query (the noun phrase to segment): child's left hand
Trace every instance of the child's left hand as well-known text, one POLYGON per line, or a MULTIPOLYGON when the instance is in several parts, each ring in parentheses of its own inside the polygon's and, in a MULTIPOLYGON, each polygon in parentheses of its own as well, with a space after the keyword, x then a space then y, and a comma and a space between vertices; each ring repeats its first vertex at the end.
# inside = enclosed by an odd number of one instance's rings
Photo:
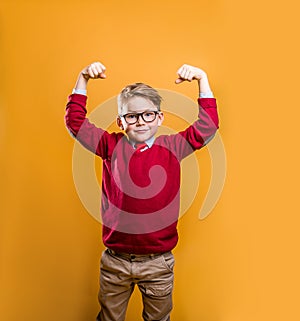
POLYGON ((205 72, 201 69, 190 65, 185 64, 179 68, 177 72, 178 76, 178 80, 177 78, 175 82, 177 84, 181 83, 185 81, 190 81, 190 82, 194 79, 198 80, 198 81, 207 76, 205 72))

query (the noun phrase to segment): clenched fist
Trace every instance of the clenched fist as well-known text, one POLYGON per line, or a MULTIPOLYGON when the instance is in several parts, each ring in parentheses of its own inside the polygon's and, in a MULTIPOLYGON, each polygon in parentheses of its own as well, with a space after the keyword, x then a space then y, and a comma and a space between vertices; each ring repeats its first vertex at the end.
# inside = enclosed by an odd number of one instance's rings
POLYGON ((175 83, 178 84, 184 81, 192 81, 193 79, 200 80, 205 77, 206 77, 206 73, 201 69, 190 65, 185 64, 179 68, 177 72, 178 76, 178 79, 176 79, 175 83))
POLYGON ((90 78, 94 79, 101 78, 103 79, 106 78, 105 72, 106 70, 105 66, 99 62, 94 62, 83 69, 81 73, 86 80, 90 79, 90 78))

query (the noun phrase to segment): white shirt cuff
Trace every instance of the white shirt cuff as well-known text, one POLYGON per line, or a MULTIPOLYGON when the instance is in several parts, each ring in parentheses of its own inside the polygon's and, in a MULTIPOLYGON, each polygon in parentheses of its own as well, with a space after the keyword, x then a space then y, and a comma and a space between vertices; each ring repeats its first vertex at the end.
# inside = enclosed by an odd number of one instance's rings
POLYGON ((74 88, 72 92, 72 94, 76 94, 87 95, 87 90, 83 89, 76 89, 74 88))
POLYGON ((213 92, 210 91, 210 92, 201 93, 201 91, 199 97, 202 98, 214 98, 213 92))

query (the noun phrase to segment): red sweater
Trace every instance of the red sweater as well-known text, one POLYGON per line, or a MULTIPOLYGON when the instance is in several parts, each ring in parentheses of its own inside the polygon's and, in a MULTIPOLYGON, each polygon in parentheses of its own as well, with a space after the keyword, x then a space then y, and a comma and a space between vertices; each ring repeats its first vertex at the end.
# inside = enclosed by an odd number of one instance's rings
POLYGON ((145 254, 165 252, 173 249, 177 243, 178 237, 176 226, 179 212, 180 188, 180 161, 194 151, 204 146, 214 135, 218 127, 218 117, 215 98, 199 98, 199 119, 185 130, 173 135, 162 135, 157 138, 151 148, 142 151, 135 151, 125 135, 121 133, 109 133, 89 122, 86 116, 86 104, 87 96, 74 94, 69 97, 65 119, 67 127, 73 136, 85 147, 103 159, 102 191, 101 210, 103 226, 103 243, 109 248, 117 252, 137 254, 145 254))

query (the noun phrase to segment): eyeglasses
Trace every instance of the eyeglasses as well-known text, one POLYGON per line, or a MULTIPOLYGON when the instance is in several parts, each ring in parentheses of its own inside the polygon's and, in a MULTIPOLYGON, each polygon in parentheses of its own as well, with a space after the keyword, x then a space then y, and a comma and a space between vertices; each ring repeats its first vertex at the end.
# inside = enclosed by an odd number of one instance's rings
POLYGON ((126 123, 131 125, 136 123, 141 115, 142 120, 147 123, 153 122, 156 118, 157 114, 159 114, 159 112, 157 111, 144 111, 146 112, 138 113, 129 113, 124 115, 120 115, 120 117, 122 117, 125 119, 126 123))

